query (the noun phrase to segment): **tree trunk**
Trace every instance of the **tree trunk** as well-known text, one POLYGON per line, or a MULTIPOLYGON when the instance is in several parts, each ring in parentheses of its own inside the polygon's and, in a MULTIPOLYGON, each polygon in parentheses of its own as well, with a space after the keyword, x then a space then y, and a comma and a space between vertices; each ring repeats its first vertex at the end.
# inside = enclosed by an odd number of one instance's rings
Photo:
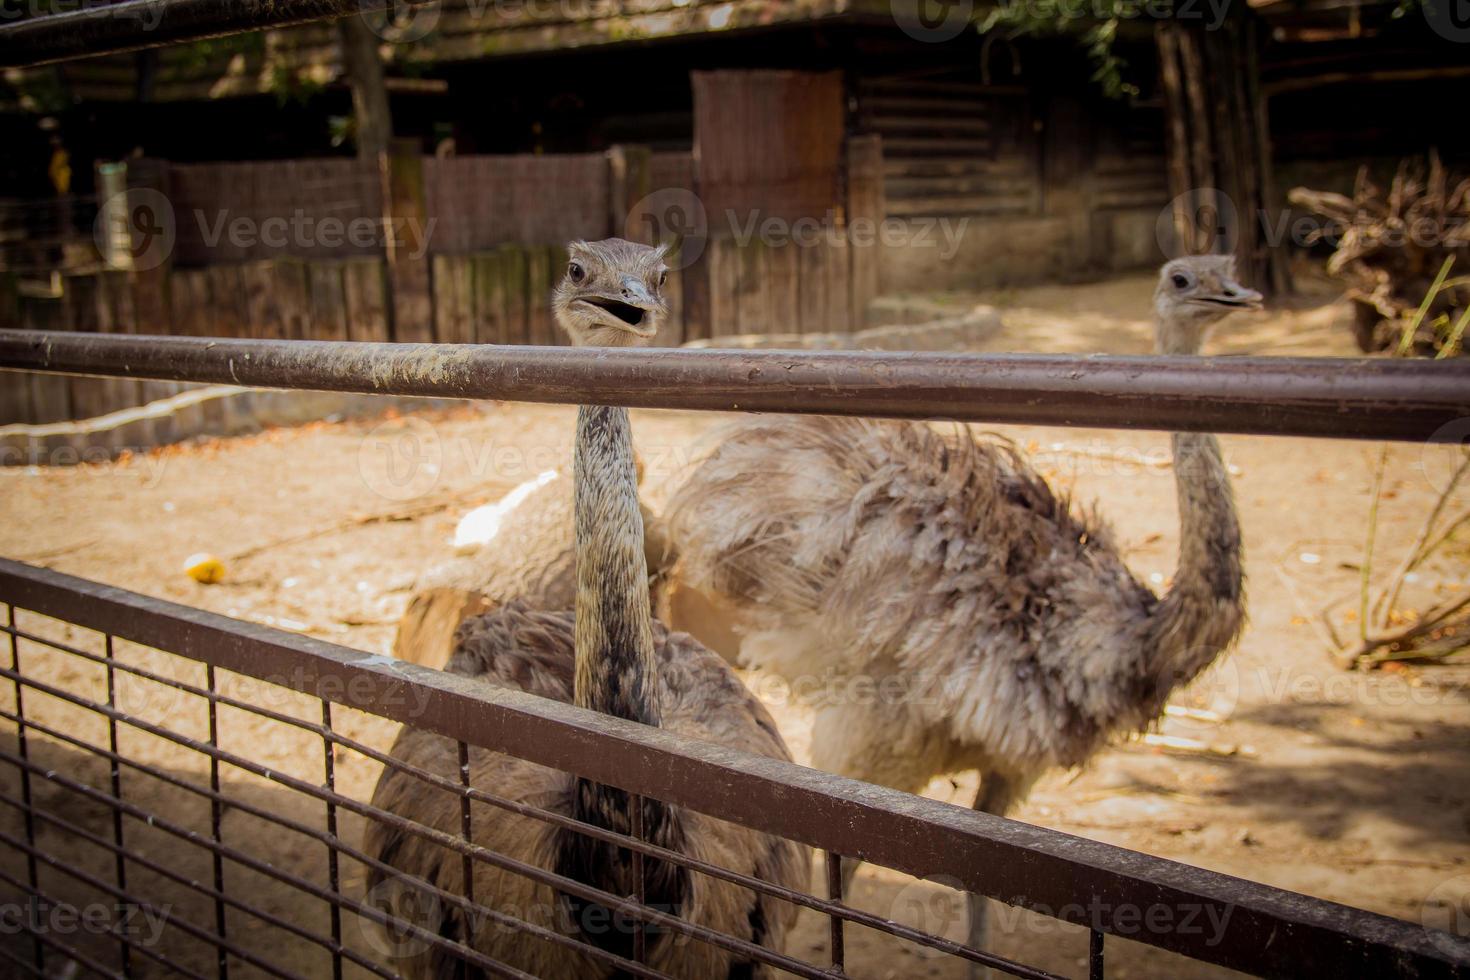
POLYGON ((356 139, 359 158, 376 160, 387 151, 392 137, 392 123, 383 65, 378 50, 378 39, 361 16, 347 16, 338 21, 338 27, 344 67, 352 89, 356 139))
POLYGON ((1200 25, 1169 20, 1158 27, 1157 40, 1168 127, 1168 170, 1178 254, 1234 253, 1241 278, 1269 296, 1291 292, 1286 240, 1272 242, 1284 214, 1284 201, 1278 199, 1273 185, 1267 113, 1258 74, 1258 22, 1249 12, 1230 17, 1214 31, 1200 25))

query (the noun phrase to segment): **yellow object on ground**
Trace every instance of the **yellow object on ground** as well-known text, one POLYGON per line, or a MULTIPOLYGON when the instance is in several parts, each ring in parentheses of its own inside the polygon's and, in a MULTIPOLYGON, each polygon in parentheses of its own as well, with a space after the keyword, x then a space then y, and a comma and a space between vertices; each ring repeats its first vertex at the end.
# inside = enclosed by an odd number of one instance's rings
POLYGON ((196 581, 205 584, 213 584, 222 580, 225 573, 224 564, 214 555, 206 553, 196 553, 185 560, 184 567, 184 572, 196 581))

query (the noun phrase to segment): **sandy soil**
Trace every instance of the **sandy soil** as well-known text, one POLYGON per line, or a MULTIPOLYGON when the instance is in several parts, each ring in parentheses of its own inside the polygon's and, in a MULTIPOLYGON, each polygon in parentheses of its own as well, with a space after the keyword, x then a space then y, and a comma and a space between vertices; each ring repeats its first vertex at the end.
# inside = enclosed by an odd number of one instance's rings
MULTIPOLYGON (((1351 635, 1377 444, 1225 437, 1246 535, 1251 625, 1237 653, 1178 701, 1213 711, 1221 722, 1170 718, 1161 731, 1210 744, 1216 752, 1171 752, 1129 741, 1103 753, 1082 771, 1050 775, 1015 815, 1018 819, 1413 920, 1442 918, 1441 900, 1470 884, 1470 667, 1446 666, 1346 675, 1332 666, 1310 617, 1331 601, 1338 630, 1351 635)), ((386 652, 415 573, 445 555, 456 516, 568 458, 572 418, 569 408, 489 405, 386 419, 318 425, 155 453, 104 466, 0 471, 0 553, 127 588, 372 651, 386 652), (223 584, 201 586, 179 572, 185 556, 203 550, 223 556, 229 572, 223 584), (417 508, 411 519, 370 519, 417 508)), ((1046 474, 1112 519, 1133 569, 1163 588, 1176 560, 1174 490, 1164 434, 1010 427, 1004 431, 1032 450, 1046 474)), ((282 785, 281 776, 323 783, 323 744, 315 735, 225 708, 218 719, 222 746, 268 767, 275 780, 224 765, 223 840, 266 864, 326 882, 326 848, 316 840, 263 822, 249 808, 275 808, 312 829, 325 827, 323 807, 282 785)), ((1137 277, 1091 286, 930 298, 947 305, 994 302, 1007 318, 994 350, 1146 351, 1149 279, 1137 277)), ((1213 349, 1220 353, 1352 354, 1345 306, 1318 292, 1281 311, 1230 326, 1213 349)), ((1451 464, 1449 450, 1393 445, 1378 530, 1383 567, 1406 548, 1451 464)), ((56 783, 33 780, 39 802, 75 827, 38 824, 38 843, 110 883, 113 855, 74 828, 110 840, 108 809, 56 783)), ((855 903, 958 938, 963 908, 945 888, 870 867, 859 877, 855 903)), ((717 417, 639 411, 634 420, 655 504, 717 417)), ((998 951, 1071 976, 1084 974, 1085 932, 1015 912, 999 919, 998 951)), ((862 977, 963 977, 964 967, 861 929, 849 930, 849 972, 862 977)), ((119 706, 197 739, 207 736, 207 714, 197 698, 136 677, 119 680, 119 706)), ((265 874, 225 863, 225 890, 308 930, 330 931, 325 911, 265 874)), ((228 933, 241 947, 310 976, 330 975, 327 954, 279 929, 232 910, 228 933)), ((124 769, 123 795, 185 830, 209 832, 209 802, 179 786, 124 769)), ((98 665, 22 641, 24 672, 85 698, 105 700, 104 673, 98 665)), ((212 881, 209 855, 156 825, 127 822, 128 844, 187 880, 212 881)), ((1109 942, 1109 976, 1213 977, 1231 974, 1127 942, 1109 942)), ((108 787, 106 762, 61 738, 32 731, 28 747, 39 765, 89 786, 108 787)), ((212 928, 213 904, 147 868, 131 865, 127 887, 185 921, 212 928)), ((204 756, 123 726, 119 746, 194 787, 208 782, 204 756)), ((107 746, 106 721, 51 696, 29 693, 26 715, 86 745, 107 746)), ((1461 542, 1417 578, 1403 604, 1420 608, 1470 586, 1470 542, 1461 542)), ((798 759, 808 752, 808 714, 762 677, 747 679, 767 697, 798 759)), ((313 723, 316 703, 228 675, 221 688, 313 723)), ((370 795, 379 766, 352 752, 336 755, 336 786, 351 797, 370 795)), ((202 667, 120 643, 120 658, 201 685, 202 667)), ((332 721, 356 739, 386 748, 395 726, 339 707, 332 721)), ((171 931, 159 949, 206 973, 214 964, 203 943, 171 931)), ((76 904, 98 901, 99 892, 43 866, 42 889, 76 904)), ((97 636, 22 614, 20 625, 101 653, 97 636)), ((825 955, 826 921, 804 918, 792 952, 819 960, 825 955)), ((932 783, 926 794, 965 805, 975 792, 973 773, 932 783)), ((349 914, 341 925, 346 945, 371 957, 372 936, 349 914)), ((22 835, 15 809, 0 806, 0 832, 22 835)), ((361 872, 344 858, 344 888, 360 896, 361 872)), ((10 848, 0 871, 23 879, 24 859, 10 848)), ((138 915, 126 925, 144 943, 153 925, 138 915)), ((341 812, 342 834, 355 842, 361 821, 341 812)), ((117 947, 90 935, 86 947, 107 959, 117 947)), ((0 792, 16 799, 20 782, 7 768, 0 792)), ((17 902, 20 890, 0 880, 0 901, 17 902)), ((0 933, 0 951, 20 951, 20 938, 0 933)), ((247 963, 232 959, 232 977, 258 973, 247 963)), ((163 972, 135 954, 142 975, 163 972)))

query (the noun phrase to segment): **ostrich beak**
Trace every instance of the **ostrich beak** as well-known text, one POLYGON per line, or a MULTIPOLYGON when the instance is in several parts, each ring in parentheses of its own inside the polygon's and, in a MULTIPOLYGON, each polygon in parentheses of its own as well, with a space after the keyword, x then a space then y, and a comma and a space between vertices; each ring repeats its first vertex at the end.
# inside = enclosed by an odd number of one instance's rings
POLYGON ((1237 283, 1226 281, 1218 292, 1196 297, 1195 301, 1209 306, 1240 310, 1259 311, 1263 308, 1263 295, 1257 291, 1244 287, 1237 283))
POLYGON ((656 332, 656 322, 663 306, 658 298, 651 293, 641 278, 633 275, 626 275, 621 278, 618 290, 596 295, 581 297, 579 301, 596 308, 608 315, 605 319, 607 324, 627 331, 641 338, 652 337, 656 332))

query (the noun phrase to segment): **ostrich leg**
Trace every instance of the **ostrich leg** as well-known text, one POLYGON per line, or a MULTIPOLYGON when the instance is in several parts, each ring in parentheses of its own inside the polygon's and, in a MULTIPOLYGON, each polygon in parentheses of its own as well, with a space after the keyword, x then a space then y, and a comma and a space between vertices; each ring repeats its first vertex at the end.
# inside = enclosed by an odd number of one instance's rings
MULTIPOLYGON (((998 816, 1004 816, 1011 807, 1015 805, 1024 794, 1026 786, 1021 780, 992 771, 981 773, 981 784, 973 804, 973 809, 998 816)), ((985 950, 989 939, 988 916, 989 898, 975 894, 970 894, 968 904, 968 936, 966 942, 972 948, 985 950)), ((970 980, 991 980, 992 972, 988 967, 971 962, 969 972, 970 980)))

